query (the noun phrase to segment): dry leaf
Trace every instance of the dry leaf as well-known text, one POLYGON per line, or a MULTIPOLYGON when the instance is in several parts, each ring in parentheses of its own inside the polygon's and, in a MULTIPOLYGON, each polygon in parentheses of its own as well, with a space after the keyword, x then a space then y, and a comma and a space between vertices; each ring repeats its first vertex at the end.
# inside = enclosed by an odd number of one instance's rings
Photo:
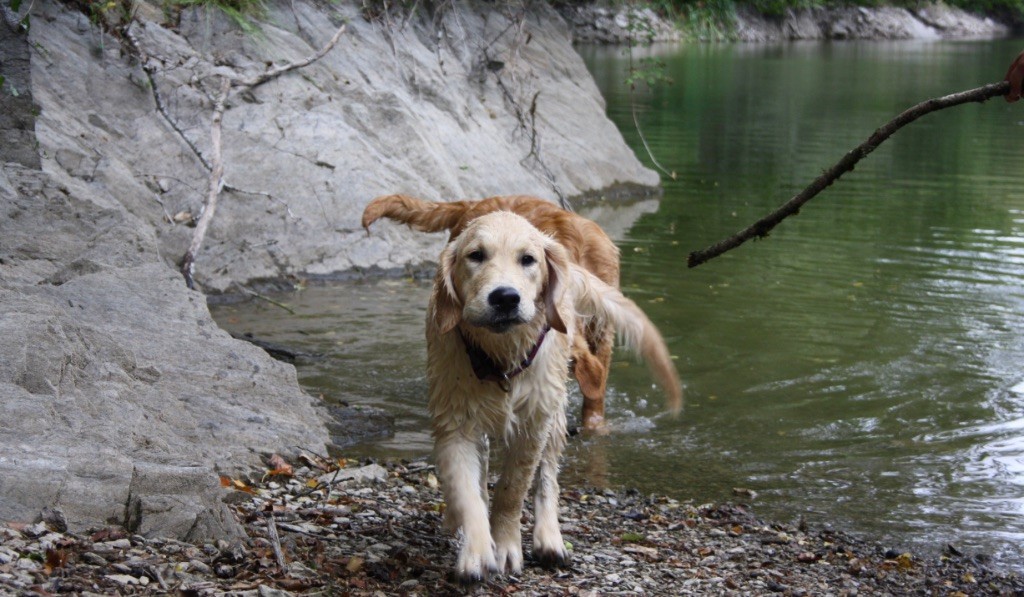
POLYGON ((277 474, 287 476, 291 476, 293 473, 293 468, 283 457, 278 454, 273 454, 269 460, 269 464, 272 468, 272 471, 283 471, 278 473, 270 473, 273 474, 277 474))
POLYGON ((68 550, 60 548, 55 549, 51 548, 46 550, 44 569, 47 575, 51 575, 55 569, 62 568, 66 565, 68 558, 68 550))
POLYGON ((364 562, 363 558, 356 556, 352 556, 346 566, 347 571, 350 573, 354 573, 360 570, 363 566, 364 562))

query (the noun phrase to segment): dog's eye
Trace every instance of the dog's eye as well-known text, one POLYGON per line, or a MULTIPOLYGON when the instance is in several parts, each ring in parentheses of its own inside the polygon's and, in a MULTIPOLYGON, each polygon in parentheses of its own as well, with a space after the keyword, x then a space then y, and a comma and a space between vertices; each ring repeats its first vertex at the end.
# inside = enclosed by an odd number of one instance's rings
POLYGON ((469 253, 467 256, 468 259, 476 263, 481 263, 485 258, 485 253, 481 250, 477 249, 469 253))
POLYGON ((536 263, 536 258, 529 254, 525 254, 520 257, 520 262, 521 266, 526 267, 530 266, 536 263))

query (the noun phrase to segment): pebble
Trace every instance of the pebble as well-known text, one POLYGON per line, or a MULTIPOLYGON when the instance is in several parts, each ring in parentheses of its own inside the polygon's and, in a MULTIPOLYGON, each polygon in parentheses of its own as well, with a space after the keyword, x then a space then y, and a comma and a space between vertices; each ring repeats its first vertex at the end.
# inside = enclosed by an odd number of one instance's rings
POLYGON ((135 585, 139 584, 139 579, 130 575, 122 574, 110 574, 103 577, 110 580, 118 584, 123 586, 130 585, 135 585))
POLYGON ((131 548, 131 543, 129 539, 124 538, 120 539, 114 540, 96 544, 96 549, 100 551, 107 551, 126 550, 131 548))
MULTIPOLYGON (((199 547, 172 540, 148 539, 139 535, 95 543, 82 536, 33 525, 21 531, 0 527, 0 594, 109 594, 146 593, 283 597, 292 593, 372 595, 462 595, 449 582, 457 551, 456 541, 442 530, 441 496, 432 467, 390 463, 385 476, 371 487, 339 485, 328 495, 309 493, 307 482, 314 473, 270 486, 252 486, 258 493, 228 504, 245 526, 250 537, 240 542, 217 541, 199 547), (67 569, 44 576, 39 548, 44 544, 67 547, 74 555, 67 569), (272 503, 287 566, 279 570, 267 532, 265 513, 272 503)), ((608 594, 695 595, 770 595, 931 594, 936 586, 946 594, 980 594, 981 588, 994 594, 1024 594, 1024 579, 1013 573, 995 573, 968 556, 948 555, 943 560, 913 553, 913 567, 904 569, 885 561, 885 550, 831 529, 816 533, 757 520, 744 507, 682 503, 640 493, 574 489, 565 487, 560 505, 564 538, 572 547, 573 567, 552 572, 529 565, 514 578, 500 576, 468 592, 474 595, 499 594, 506 588, 515 595, 565 594, 586 597, 608 594)), ((529 545, 529 526, 524 524, 525 548, 529 545)))

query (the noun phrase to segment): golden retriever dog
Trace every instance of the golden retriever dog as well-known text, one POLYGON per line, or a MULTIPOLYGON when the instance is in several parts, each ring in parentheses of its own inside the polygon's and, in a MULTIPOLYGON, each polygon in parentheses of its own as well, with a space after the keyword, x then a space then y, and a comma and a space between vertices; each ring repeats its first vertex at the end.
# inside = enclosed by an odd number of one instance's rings
MULTIPOLYGON (((361 223, 366 230, 374 222, 383 217, 398 221, 424 232, 450 231, 450 238, 458 237, 470 222, 480 216, 495 211, 511 211, 523 217, 541 231, 551 236, 567 250, 570 259, 610 286, 619 287, 619 249, 596 223, 574 213, 562 209, 550 202, 536 197, 522 195, 496 196, 477 201, 430 202, 405 195, 389 195, 375 198, 364 210, 361 223)), ((585 429, 593 430, 602 429, 605 423, 605 397, 615 332, 609 327, 580 322, 583 327, 574 336, 572 369, 583 396, 582 424, 585 429)))
POLYGON ((524 565, 520 521, 527 492, 534 478, 533 555, 544 566, 568 561, 558 521, 558 461, 566 439, 566 387, 574 337, 581 325, 611 326, 643 358, 667 393, 669 410, 678 411, 682 402, 679 380, 661 335, 635 303, 570 259, 566 248, 514 213, 497 210, 474 219, 443 249, 427 314, 426 331, 428 354, 429 409, 439 477, 447 507, 445 511, 446 528, 461 532, 461 542, 455 573, 462 582, 474 582, 496 572, 518 573, 524 565), (503 461, 488 513, 487 469, 490 440, 502 447, 503 461))

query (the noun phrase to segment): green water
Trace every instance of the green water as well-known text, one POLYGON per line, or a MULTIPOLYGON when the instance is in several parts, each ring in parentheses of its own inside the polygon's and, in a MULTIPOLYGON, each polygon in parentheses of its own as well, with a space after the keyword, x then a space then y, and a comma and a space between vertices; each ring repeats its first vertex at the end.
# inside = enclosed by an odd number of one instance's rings
MULTIPOLYGON (((987 41, 705 46, 656 50, 674 84, 641 90, 631 99, 624 84, 629 60, 618 50, 594 49, 585 56, 608 101, 608 112, 640 155, 645 155, 633 121, 631 105, 656 159, 678 177, 667 181, 662 202, 591 214, 610 228, 623 250, 623 287, 663 330, 687 388, 687 407, 679 420, 659 416, 661 400, 642 367, 620 354, 613 367, 608 405, 615 431, 606 437, 575 437, 566 452, 565 480, 632 487, 698 501, 749 500, 763 517, 848 529, 896 548, 935 552, 948 542, 968 552, 982 551, 1019 570, 1024 564, 1024 318, 1024 105, 996 101, 939 112, 905 129, 772 234, 691 271, 685 267, 686 254, 738 230, 788 198, 889 118, 919 100, 998 80, 1024 43, 987 41), (758 492, 754 500, 732 496, 734 486, 758 492)), ((422 324, 428 289, 424 282, 386 280, 307 290, 281 297, 297 311, 296 316, 262 302, 218 308, 214 314, 225 327, 326 355, 299 363, 300 379, 312 392, 392 409, 399 419, 395 438, 348 449, 353 454, 419 456, 428 453, 422 324)), ((574 395, 571 415, 578 416, 578 397, 574 395)))

